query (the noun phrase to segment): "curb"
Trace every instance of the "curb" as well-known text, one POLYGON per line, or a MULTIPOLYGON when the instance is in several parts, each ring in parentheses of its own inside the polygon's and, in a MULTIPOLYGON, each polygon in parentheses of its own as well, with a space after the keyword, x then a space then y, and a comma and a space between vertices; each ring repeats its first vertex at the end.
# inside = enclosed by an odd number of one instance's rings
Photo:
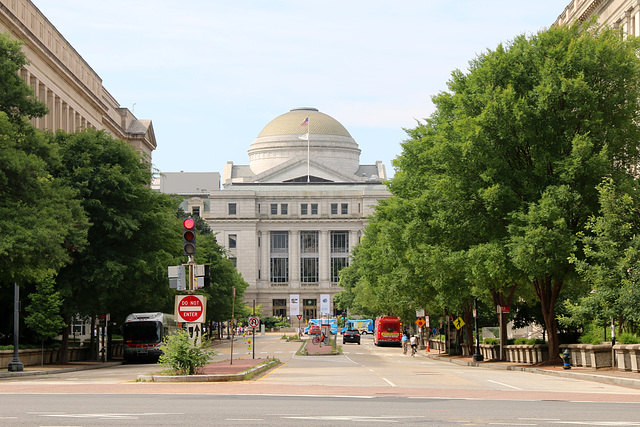
POLYGON ((70 372, 86 370, 97 369, 122 365, 124 362, 106 362, 101 364, 80 366, 67 368, 31 371, 11 372, 0 372, 0 378, 15 377, 29 376, 44 375, 54 375, 54 374, 70 372))
POLYGON ((234 374, 218 374, 196 375, 167 376, 145 375, 141 375, 137 377, 137 381, 148 382, 219 382, 242 381, 246 380, 281 363, 277 360, 273 360, 254 367, 246 371, 234 374))
POLYGON ((585 380, 626 387, 640 389, 640 378, 636 379, 605 375, 579 372, 571 372, 570 370, 560 371, 531 367, 510 365, 498 365, 486 364, 475 362, 464 361, 437 355, 426 354, 425 356, 435 360, 439 360, 464 366, 478 367, 482 367, 490 369, 506 370, 530 372, 533 373, 585 380))

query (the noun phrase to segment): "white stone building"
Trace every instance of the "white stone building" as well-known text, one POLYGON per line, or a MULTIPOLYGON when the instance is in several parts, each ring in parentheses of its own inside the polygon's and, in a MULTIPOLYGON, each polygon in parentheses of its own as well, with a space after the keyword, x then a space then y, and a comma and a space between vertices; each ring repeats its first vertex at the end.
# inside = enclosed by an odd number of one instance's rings
MULTIPOLYGON (((292 317, 291 302, 299 299, 299 313, 306 320, 334 313, 333 295, 342 289, 337 286, 339 270, 348 264, 351 250, 360 240, 368 217, 379 200, 391 196, 382 181, 387 179, 385 167, 381 161, 373 165, 359 165, 360 148, 347 130, 337 120, 311 107, 292 110, 274 119, 264 127, 249 148, 249 165, 236 165, 231 161, 224 167, 221 190, 209 189, 208 194, 197 194, 197 190, 183 191, 185 211, 197 213, 206 220, 250 287, 245 292, 245 302, 262 304, 262 314, 292 317)), ((165 181, 180 177, 179 173, 164 174, 165 181)))
POLYGON ((572 0, 565 8, 559 16, 554 25, 563 25, 570 24, 576 21, 585 21, 589 19, 593 16, 597 16, 599 23, 608 25, 614 28, 622 28, 625 34, 636 36, 640 35, 640 1, 636 0, 572 0))

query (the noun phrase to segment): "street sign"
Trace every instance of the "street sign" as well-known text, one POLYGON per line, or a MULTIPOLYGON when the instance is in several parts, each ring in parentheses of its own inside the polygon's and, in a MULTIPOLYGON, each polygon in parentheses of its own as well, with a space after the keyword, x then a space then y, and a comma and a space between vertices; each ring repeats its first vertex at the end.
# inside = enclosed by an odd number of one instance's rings
POLYGON ((460 329, 465 325, 465 323, 461 317, 459 317, 453 321, 454 326, 459 330, 460 329))
POLYGON ((202 323, 205 321, 206 313, 206 297, 199 295, 176 295, 175 308, 176 319, 178 322, 195 323, 202 323))
POLYGON ((508 306, 502 306, 498 305, 496 307, 497 311, 497 315, 498 314, 510 313, 510 307, 508 306))
POLYGON ((301 320, 303 316, 303 315, 298 314, 297 316, 298 320, 301 320))
POLYGON ((254 316, 250 316, 252 317, 249 317, 248 322, 249 327, 256 328, 259 326, 259 318, 254 316))
POLYGON ((424 326, 426 322, 425 322, 424 318, 420 317, 415 321, 415 324, 420 327, 424 326))

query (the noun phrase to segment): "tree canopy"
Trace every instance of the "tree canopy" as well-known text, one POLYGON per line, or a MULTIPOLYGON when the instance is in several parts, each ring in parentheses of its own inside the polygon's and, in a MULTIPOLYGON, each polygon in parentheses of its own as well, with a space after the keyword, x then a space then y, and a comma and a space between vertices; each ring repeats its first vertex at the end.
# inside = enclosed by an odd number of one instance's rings
MULTIPOLYGON (((383 284, 397 299, 422 293, 428 294, 440 307, 454 307, 473 295, 486 298, 493 291, 506 297, 527 283, 533 290, 543 310, 552 358, 559 354, 555 306, 564 286, 578 279, 569 256, 583 257, 582 246, 576 235, 599 208, 597 187, 604 176, 621 183, 635 180, 632 172, 638 160, 640 80, 639 40, 591 23, 552 28, 530 36, 522 35, 472 59, 468 72, 454 71, 447 90, 434 97, 435 111, 430 118, 407 132, 410 138, 402 144, 403 152, 394 162, 396 173, 389 185, 394 199, 382 204, 366 231, 364 241, 376 242, 354 257, 354 270, 364 266, 362 259, 383 258, 376 265, 387 263, 391 276, 405 284, 383 284), (396 243, 380 239, 394 234, 396 243)), ((360 287, 369 282, 358 280, 360 287)))

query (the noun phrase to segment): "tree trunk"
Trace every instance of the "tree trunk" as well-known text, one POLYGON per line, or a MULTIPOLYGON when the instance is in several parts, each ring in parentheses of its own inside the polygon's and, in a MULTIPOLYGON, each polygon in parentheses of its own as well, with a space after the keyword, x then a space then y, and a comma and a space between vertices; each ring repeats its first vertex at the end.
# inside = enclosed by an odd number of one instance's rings
POLYGON ((475 344, 473 335, 474 329, 473 318, 473 314, 472 307, 468 305, 465 305, 463 319, 465 323, 465 334, 464 345, 466 346, 468 351, 467 355, 474 355, 475 344))
POLYGON ((68 363, 68 358, 69 336, 69 331, 71 327, 71 323, 68 318, 65 319, 66 327, 62 331, 62 340, 59 358, 59 363, 64 364, 68 363))
POLYGON ((561 361, 559 349, 559 341, 557 323, 555 312, 555 304, 559 295, 562 286, 561 282, 554 281, 550 276, 545 277, 547 278, 534 280, 532 283, 536 293, 541 303, 542 312, 545 322, 546 329, 548 333, 548 337, 549 355, 550 361, 561 361))

